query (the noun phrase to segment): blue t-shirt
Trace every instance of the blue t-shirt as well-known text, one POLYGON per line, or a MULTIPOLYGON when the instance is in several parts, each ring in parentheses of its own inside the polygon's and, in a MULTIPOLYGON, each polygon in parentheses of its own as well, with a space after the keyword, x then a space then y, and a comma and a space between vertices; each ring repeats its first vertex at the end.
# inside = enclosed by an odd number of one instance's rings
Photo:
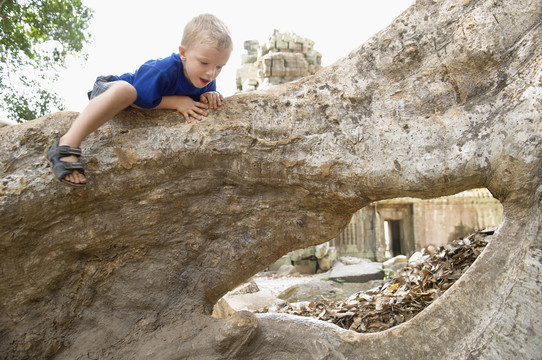
POLYGON ((196 88, 184 75, 182 62, 178 53, 174 53, 166 58, 154 60, 149 60, 133 73, 126 73, 116 77, 120 80, 123 80, 131 84, 137 90, 137 98, 134 104, 142 108, 153 108, 159 105, 163 96, 180 95, 190 96, 194 101, 200 101, 200 95, 210 91, 216 91, 216 81, 214 80, 203 88, 196 88))

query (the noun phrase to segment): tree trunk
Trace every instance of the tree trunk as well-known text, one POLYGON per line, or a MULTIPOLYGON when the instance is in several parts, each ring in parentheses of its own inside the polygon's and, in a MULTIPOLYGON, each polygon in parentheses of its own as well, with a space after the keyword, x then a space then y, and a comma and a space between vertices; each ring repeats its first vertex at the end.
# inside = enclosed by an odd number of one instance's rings
POLYGON ((0 313, 0 352, 5 358, 232 359, 535 358, 542 352, 542 297, 540 293, 542 247, 541 218, 542 133, 541 4, 539 0, 510 1, 488 0, 419 0, 388 27, 344 59, 310 77, 265 91, 229 97, 222 108, 197 124, 186 124, 176 111, 126 110, 89 137, 82 147, 90 184, 83 190, 69 188, 54 182, 41 152, 59 138, 77 114, 59 113, 20 125, 0 128, 0 313), (325 242, 339 233, 355 211, 376 200, 405 196, 431 198, 486 186, 504 205, 504 220, 491 243, 467 273, 434 304, 410 321, 383 333, 361 335, 324 323, 287 316, 238 313, 226 321, 209 317, 213 304, 225 293, 293 249, 325 242))

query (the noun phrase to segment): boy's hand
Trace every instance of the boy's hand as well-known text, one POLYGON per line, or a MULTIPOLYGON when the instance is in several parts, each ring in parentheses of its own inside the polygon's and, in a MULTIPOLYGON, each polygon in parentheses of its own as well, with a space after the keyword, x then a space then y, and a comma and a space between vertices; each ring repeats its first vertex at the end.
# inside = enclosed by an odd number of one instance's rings
POLYGON ((220 93, 216 92, 206 92, 200 96, 200 101, 205 104, 208 104, 209 108, 212 109, 216 109, 221 106, 222 106, 223 97, 220 93))
POLYGON ((177 111, 181 112, 185 119, 186 119, 187 123, 191 123, 191 117, 201 122, 203 116, 208 116, 207 112, 203 110, 209 108, 208 105, 201 102, 194 101, 194 100, 187 96, 171 96, 175 101, 175 107, 174 107, 177 111))

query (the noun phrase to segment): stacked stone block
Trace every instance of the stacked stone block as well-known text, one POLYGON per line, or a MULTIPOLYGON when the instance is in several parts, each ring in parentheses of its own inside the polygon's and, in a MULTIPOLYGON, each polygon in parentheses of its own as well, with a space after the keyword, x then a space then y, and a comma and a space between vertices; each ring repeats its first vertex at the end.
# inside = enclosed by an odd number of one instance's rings
POLYGON ((242 55, 242 66, 237 72, 237 89, 240 91, 250 91, 258 89, 264 89, 270 86, 288 82, 313 74, 321 68, 321 54, 313 48, 315 42, 292 33, 281 33, 277 30, 274 30, 273 34, 264 44, 260 45, 257 40, 249 40, 245 41, 244 46, 246 53, 242 55))

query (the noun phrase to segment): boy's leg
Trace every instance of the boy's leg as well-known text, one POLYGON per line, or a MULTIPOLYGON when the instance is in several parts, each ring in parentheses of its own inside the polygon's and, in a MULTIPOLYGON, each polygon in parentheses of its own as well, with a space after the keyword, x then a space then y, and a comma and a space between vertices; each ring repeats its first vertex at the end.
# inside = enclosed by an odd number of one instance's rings
MULTIPOLYGON (((79 115, 73 123, 68 131, 59 139, 59 145, 67 145, 73 147, 79 147, 84 139, 90 134, 122 110, 134 103, 137 97, 137 93, 134 87, 128 83, 123 81, 118 81, 111 85, 108 90, 92 99, 87 106, 79 115)), ((76 171, 65 176, 64 179, 73 183, 85 183, 86 179, 84 175, 76 171)), ((74 162, 78 161, 77 157, 72 156, 60 158, 61 161, 74 162)))

